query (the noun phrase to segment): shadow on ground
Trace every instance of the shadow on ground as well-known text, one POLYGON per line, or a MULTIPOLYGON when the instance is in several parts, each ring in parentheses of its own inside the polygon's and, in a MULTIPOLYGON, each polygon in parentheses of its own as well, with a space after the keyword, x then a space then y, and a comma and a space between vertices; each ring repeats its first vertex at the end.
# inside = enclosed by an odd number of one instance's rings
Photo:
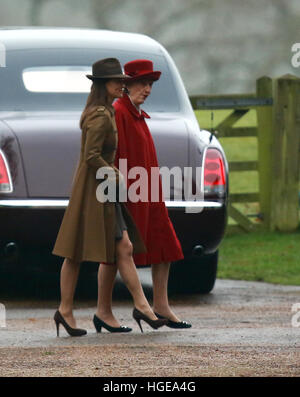
MULTIPOLYGON (((0 280, 0 298, 10 299, 29 298, 33 298, 41 300, 60 300, 60 273, 44 273, 41 271, 22 271, 19 269, 16 271, 8 271, 1 273, 0 280)), ((81 270, 79 277, 75 295, 75 299, 97 300, 97 272, 92 272, 88 273, 81 270)), ((122 281, 118 278, 115 283, 113 295, 114 298, 123 300, 131 299, 131 296, 122 281)), ((145 294, 148 299, 152 299, 152 286, 142 283, 145 294)))
MULTIPOLYGON (((60 271, 63 260, 52 255, 45 255, 45 253, 31 251, 24 257, 8 262, 0 262, 0 299, 28 299, 32 298, 42 300, 60 300, 60 271)), ((97 275, 99 264, 91 262, 83 262, 80 268, 80 272, 77 286, 75 294, 75 299, 86 300, 97 300, 97 275)), ((115 285, 113 295, 114 299, 131 299, 131 296, 118 275, 115 285)), ((152 299, 152 286, 148 283, 142 282, 144 291, 148 299, 152 299)))

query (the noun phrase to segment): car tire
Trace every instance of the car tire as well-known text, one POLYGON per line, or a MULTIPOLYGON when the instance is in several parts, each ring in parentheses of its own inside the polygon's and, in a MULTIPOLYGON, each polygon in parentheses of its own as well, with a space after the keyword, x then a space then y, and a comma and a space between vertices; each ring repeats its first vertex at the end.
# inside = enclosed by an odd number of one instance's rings
POLYGON ((202 257, 192 256, 188 257, 181 261, 173 263, 171 266, 168 287, 169 293, 193 293, 208 294, 213 288, 216 280, 218 261, 218 250, 215 253, 201 256, 202 257))

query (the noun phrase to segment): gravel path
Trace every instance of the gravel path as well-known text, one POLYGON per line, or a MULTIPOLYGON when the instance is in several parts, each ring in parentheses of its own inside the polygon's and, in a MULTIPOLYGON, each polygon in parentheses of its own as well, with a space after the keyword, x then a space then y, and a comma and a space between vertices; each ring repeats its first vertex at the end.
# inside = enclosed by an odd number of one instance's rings
MULTIPOLYGON (((115 300, 115 314, 123 324, 133 327, 133 332, 125 335, 108 333, 96 334, 91 320, 95 309, 95 302, 77 302, 75 308, 78 327, 86 328, 88 332, 87 336, 76 338, 69 337, 61 327, 61 338, 56 337, 55 325, 52 318, 58 302, 11 302, 2 301, 6 308, 6 328, 0 328, 0 376, 188 376, 300 376, 300 327, 292 327, 292 305, 300 302, 300 287, 271 285, 263 283, 223 280, 217 280, 213 293, 206 295, 175 296, 171 298, 171 304, 177 314, 194 325, 190 330, 175 330, 165 327, 155 331, 143 322, 144 333, 142 334, 131 316, 132 304, 129 299, 115 300)), ((147 283, 149 276, 146 272, 143 281, 147 283)), ((300 319, 294 318, 294 322, 297 326, 300 319)))

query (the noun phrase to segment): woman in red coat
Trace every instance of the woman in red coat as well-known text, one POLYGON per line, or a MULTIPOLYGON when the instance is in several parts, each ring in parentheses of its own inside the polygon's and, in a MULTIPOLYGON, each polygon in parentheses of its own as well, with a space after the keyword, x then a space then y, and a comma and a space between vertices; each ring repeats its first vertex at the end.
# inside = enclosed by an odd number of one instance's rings
MULTIPOLYGON (((125 64, 124 69, 125 73, 131 77, 127 87, 128 95, 124 94, 122 98, 118 99, 114 105, 116 111, 115 115, 118 132, 118 147, 114 164, 122 171, 121 159, 127 160, 127 167, 128 173, 134 167, 142 167, 147 170, 146 186, 148 193, 147 201, 131 202, 130 197, 126 204, 141 234, 147 249, 147 253, 133 255, 136 265, 152 265, 153 295, 153 309, 157 317, 168 318, 168 327, 177 328, 189 328, 191 325, 177 317, 169 306, 167 289, 170 266, 170 262, 184 259, 180 243, 176 235, 172 224, 169 218, 167 209, 164 202, 160 176, 158 185, 159 201, 151 202, 151 184, 151 168, 159 167, 153 139, 144 118, 151 118, 140 107, 151 93, 152 84, 160 78, 161 71, 153 71, 153 63, 148 60, 136 60, 125 64)), ((109 293, 109 281, 114 279, 114 267, 102 267, 106 288, 109 293)), ((137 179, 126 178, 128 190, 137 179)), ((109 304, 105 308, 109 311, 109 304)))

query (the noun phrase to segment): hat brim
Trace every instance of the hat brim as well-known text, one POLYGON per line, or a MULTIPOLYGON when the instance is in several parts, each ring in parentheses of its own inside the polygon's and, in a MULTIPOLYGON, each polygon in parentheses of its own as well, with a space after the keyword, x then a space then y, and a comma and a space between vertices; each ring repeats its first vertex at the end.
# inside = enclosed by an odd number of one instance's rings
POLYGON ((139 80, 143 79, 147 79, 155 81, 159 80, 160 76, 161 76, 161 72, 159 71, 155 71, 151 72, 142 72, 135 76, 129 76, 131 81, 139 80))
POLYGON ((123 74, 118 74, 114 75, 98 76, 89 75, 86 75, 87 78, 93 81, 95 80, 106 79, 122 79, 126 80, 131 79, 131 77, 127 75, 123 74))

